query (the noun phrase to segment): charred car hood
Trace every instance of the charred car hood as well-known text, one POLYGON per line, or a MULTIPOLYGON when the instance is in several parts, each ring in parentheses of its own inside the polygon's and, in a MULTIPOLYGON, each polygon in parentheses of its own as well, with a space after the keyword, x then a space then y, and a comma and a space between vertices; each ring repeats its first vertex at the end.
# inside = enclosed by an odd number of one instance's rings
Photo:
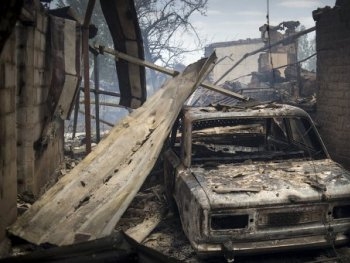
POLYGON ((333 200, 349 198, 350 194, 350 173, 334 162, 329 159, 309 161, 301 160, 268 162, 253 162, 249 164, 222 164, 216 166, 212 164, 202 165, 192 167, 191 171, 205 192, 212 208, 245 207, 254 207, 263 206, 267 204, 272 205, 288 204, 302 202, 315 202, 325 200, 333 200))

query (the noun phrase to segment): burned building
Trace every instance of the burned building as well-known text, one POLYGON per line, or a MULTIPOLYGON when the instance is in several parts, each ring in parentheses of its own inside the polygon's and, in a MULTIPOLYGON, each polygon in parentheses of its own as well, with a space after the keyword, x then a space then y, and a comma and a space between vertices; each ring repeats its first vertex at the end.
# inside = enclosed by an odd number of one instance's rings
POLYGON ((350 1, 337 1, 333 8, 327 7, 313 11, 313 16, 316 23, 317 70, 317 82, 318 86, 317 99, 317 120, 321 126, 320 131, 329 150, 332 157, 350 169, 350 132, 349 134, 350 125, 350 57, 350 1))
MULTIPOLYGON (((0 70, 2 74, 0 115, 1 129, 1 170, 0 206, 2 210, 0 226, 0 242, 5 234, 5 228, 16 219, 16 191, 36 198, 52 176, 54 169, 62 159, 62 120, 67 116, 72 104, 68 99, 72 99, 78 86, 79 72, 79 43, 79 25, 75 22, 49 16, 38 2, 34 2, 34 14, 24 8, 18 27, 7 43, 0 60, 0 70), (68 45, 78 52, 66 58, 68 45), (66 59, 69 63, 72 68, 66 66, 66 59), (75 37, 66 39, 66 35, 75 37)), ((208 61, 202 60, 204 71, 199 63, 193 73, 189 68, 182 74, 176 75, 170 86, 170 91, 164 88, 112 131, 112 136, 105 141, 69 175, 60 181, 32 206, 30 212, 23 215, 10 229, 11 233, 36 244, 47 243, 61 245, 95 239, 114 231, 114 227, 154 165, 181 106, 190 93, 200 84, 214 62, 213 58, 208 61)), ((127 105, 139 106, 144 98, 144 93, 134 104, 129 93, 127 105)), ((307 187, 324 191, 324 187, 311 181, 306 181, 307 187)), ((306 175, 315 172, 315 162, 311 162, 306 175)), ((292 62, 282 51, 281 64, 292 62)), ((347 118, 345 105, 336 117, 347 118)), ((294 206, 296 196, 288 197, 288 201, 294 206)), ((320 194, 313 189, 313 195, 321 199, 320 194)), ((346 122, 341 122, 341 128, 347 128, 346 122)), ((271 192, 274 200, 280 196, 271 192)), ((284 216, 286 212, 282 209, 278 214, 284 216)), ((270 60, 273 55, 265 57, 265 62, 270 60)), ((323 223, 324 216, 317 218, 323 223)), ((329 232, 333 235, 333 228, 329 228, 329 232)), ((311 131, 306 126, 305 133, 311 131)), ((331 129, 337 133, 340 129, 331 129)), ((329 176, 328 170, 323 176, 329 176)), ((315 155, 320 153, 315 148, 315 155)), ((298 215, 294 220, 301 220, 298 215)), ((287 166, 287 172, 292 172, 287 166)), ((316 210, 310 210, 312 215, 316 210)), ((224 58, 231 59, 232 55, 224 58)), ((344 83, 348 83, 344 76, 344 83)))
POLYGON ((0 62, 0 70, 1 74, 0 83, 0 161, 0 248, 6 246, 1 243, 4 239, 6 227, 15 221, 17 214, 17 194, 33 200, 42 193, 46 185, 55 181, 56 176, 55 171, 64 158, 63 151, 63 120, 67 118, 70 108, 80 78, 80 29, 76 21, 49 15, 47 11, 39 1, 28 1, 20 10, 19 18, 1 53, 0 62))
MULTIPOLYGON (((235 63, 245 54, 256 50, 264 46, 263 40, 259 38, 249 39, 233 41, 225 42, 221 42, 215 43, 208 45, 205 49, 205 57, 215 50, 218 57, 218 61, 211 75, 214 82, 220 77, 235 63)), ((257 62, 259 57, 259 53, 249 57, 234 70, 229 73, 225 78, 221 80, 218 84, 222 84, 226 81, 229 81, 247 74, 253 71, 258 71, 259 66, 257 62)), ((246 84, 250 82, 250 76, 241 78, 240 79, 241 82, 246 84)))
MULTIPOLYGON (((289 38, 296 33, 296 29, 300 22, 296 21, 282 22, 278 26, 264 25, 259 28, 261 34, 261 38, 215 43, 208 45, 205 49, 205 55, 209 54, 215 49, 219 59, 211 77, 216 84, 221 84, 227 81, 239 80, 242 83, 247 84, 251 82, 251 73, 266 74, 276 67, 275 78, 284 77, 285 73, 286 65, 297 62, 297 39, 289 38), (277 41, 281 44, 274 45, 277 41), (271 48, 265 48, 271 45, 271 48), (286 40, 285 44, 282 40, 286 40)), ((293 69, 293 74, 296 75, 296 69, 293 69)))
MULTIPOLYGON (((258 72, 262 73, 271 71, 274 68, 278 68, 278 74, 283 77, 285 76, 284 70, 287 68, 283 66, 297 62, 297 49, 298 41, 295 39, 290 39, 289 42, 284 43, 276 46, 271 47, 268 52, 261 53, 259 57, 259 67, 258 72)), ((286 22, 282 22, 276 26, 269 26, 265 24, 258 29, 261 33, 261 37, 266 46, 268 46, 287 38, 291 36, 296 33, 296 28, 301 24, 297 21, 290 21, 286 22), (284 34, 280 32, 280 31, 284 31, 284 34)), ((296 69, 293 70, 296 71, 296 69)))
MULTIPOLYGON (((60 166, 64 159, 64 120, 68 119, 74 103, 79 99, 78 93, 80 89, 81 69, 85 70, 84 78, 89 79, 89 50, 96 56, 104 51, 102 45, 98 51, 89 46, 89 38, 96 34, 96 28, 90 24, 91 16, 94 6, 94 1, 89 1, 84 21, 69 6, 50 11, 48 1, 33 0, 29 1, 16 0, 6 3, 1 11, 0 28, 1 33, 0 84, 0 160, 0 255, 6 250, 5 229, 17 219, 17 197, 31 203, 43 194, 57 179, 60 166), (11 27, 7 21, 12 21, 11 27), (81 67, 83 61, 85 66, 81 67)), ((100 1, 106 22, 110 28, 116 49, 143 60, 143 45, 133 1, 100 1)), ((116 61, 119 82, 124 84, 117 94, 120 98, 119 104, 133 108, 139 107, 146 100, 146 90, 144 78, 144 68, 124 61, 116 61)), ((91 151, 90 92, 89 81, 84 81, 85 104, 86 136, 91 151)), ((88 143, 85 151, 88 153, 88 143)))

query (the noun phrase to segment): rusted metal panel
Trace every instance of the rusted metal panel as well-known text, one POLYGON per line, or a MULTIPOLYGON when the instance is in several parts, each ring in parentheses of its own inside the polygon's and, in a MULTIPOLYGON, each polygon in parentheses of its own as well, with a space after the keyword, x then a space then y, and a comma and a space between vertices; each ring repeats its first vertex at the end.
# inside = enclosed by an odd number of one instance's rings
MULTIPOLYGON (((114 48, 119 51, 140 59, 144 60, 143 42, 135 8, 133 0, 116 0, 112 1, 108 0, 100 0, 101 7, 111 34, 114 44, 114 48)), ((147 94, 146 91, 145 67, 130 63, 124 60, 118 60, 116 63, 116 67, 119 83, 119 87, 121 95, 120 101, 120 105, 132 108, 138 108, 145 102, 147 94)))

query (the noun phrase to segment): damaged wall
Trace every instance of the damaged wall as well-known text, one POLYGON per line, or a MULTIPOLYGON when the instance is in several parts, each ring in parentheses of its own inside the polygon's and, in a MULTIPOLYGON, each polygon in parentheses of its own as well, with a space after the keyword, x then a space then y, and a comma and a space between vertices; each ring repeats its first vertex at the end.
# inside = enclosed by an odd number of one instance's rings
MULTIPOLYGON (((50 82, 51 64, 49 50, 47 43, 48 36, 48 17, 40 4, 34 2, 35 9, 30 12, 28 19, 32 22, 19 23, 17 29, 18 51, 18 80, 17 103, 17 126, 18 130, 17 147, 18 154, 17 165, 17 173, 18 189, 19 193, 26 194, 37 197, 40 193, 41 188, 44 186, 57 167, 59 163, 63 161, 63 128, 57 130, 55 135, 50 139, 46 145, 41 145, 41 139, 43 135, 43 130, 50 120, 50 113, 47 101, 50 88, 50 82)), ((63 127, 63 120, 57 120, 58 126, 63 127)))
MULTIPOLYGON (((205 57, 209 56, 215 49, 218 61, 211 74, 214 82, 219 78, 235 63, 242 58, 245 54, 256 50, 264 46, 263 40, 259 39, 245 39, 247 40, 242 40, 227 42, 214 43, 210 45, 205 48, 205 57)), ((217 84, 221 84, 226 81, 230 81, 243 75, 249 74, 253 71, 258 71, 258 63, 259 53, 252 56, 249 56, 217 84)), ((239 81, 246 84, 250 82, 250 76, 238 79, 239 81)))
POLYGON ((16 46, 16 38, 14 32, 6 43, 0 57, 0 146, 1 144, 0 151, 0 255, 4 253, 6 246, 4 239, 5 235, 5 228, 16 220, 17 212, 17 193, 16 170, 16 162, 17 158, 16 145, 16 111, 15 107, 16 95, 16 77, 17 73, 16 68, 16 48, 12 48, 16 46))
MULTIPOLYGON (((226 81, 238 81, 245 84, 249 84, 251 80, 250 74, 253 72, 257 72, 265 75, 270 74, 272 68, 282 67, 274 71, 279 74, 275 78, 285 77, 285 72, 286 67, 281 66, 297 62, 297 39, 281 44, 273 46, 269 49, 255 54, 251 52, 256 52, 260 50, 260 48, 271 45, 284 39, 287 39, 296 33, 296 28, 300 23, 297 21, 285 21, 276 26, 270 26, 269 35, 266 24, 259 28, 261 32, 261 38, 257 39, 250 39, 226 42, 214 43, 205 48, 205 56, 208 56, 214 49, 218 57, 218 61, 211 75, 214 82, 226 73, 227 70, 232 69, 218 84, 222 84, 226 81), (245 59, 238 64, 234 64, 245 57, 245 59), (234 69, 230 68, 235 65, 234 69)), ((292 67, 296 74, 296 66, 292 67)), ((279 82, 278 78, 275 82, 279 82)))
MULTIPOLYGON (((285 72, 286 67, 279 68, 280 67, 289 64, 297 62, 297 51, 298 43, 297 39, 296 39, 289 42, 275 46, 271 48, 266 52, 262 53, 259 58, 259 72, 261 73, 271 71, 272 68, 278 68, 279 73, 282 77, 285 77, 285 72)), ((278 26, 270 26, 269 33, 268 35, 267 25, 266 24, 259 28, 259 31, 261 31, 261 36, 266 46, 277 42, 292 36, 296 33, 296 28, 301 24, 297 21, 289 21, 285 22, 281 22, 278 26)), ((294 66, 295 75, 296 73, 296 66, 294 66)))
POLYGON ((7 41, 0 57, 0 195, 0 257, 6 252, 5 229, 17 219, 17 193, 33 200, 41 195, 48 184, 52 184, 57 179, 56 171, 64 159, 64 129, 63 120, 67 118, 79 84, 80 74, 80 25, 74 21, 50 16, 38 0, 26 2, 22 10, 16 27, 7 41))
POLYGON ((317 55, 317 80, 319 88, 317 96, 317 120, 321 126, 320 131, 323 138, 332 158, 350 169, 350 73, 350 19, 349 15, 350 11, 350 1, 338 1, 334 8, 328 7, 314 11, 313 15, 316 22, 316 37, 317 55))

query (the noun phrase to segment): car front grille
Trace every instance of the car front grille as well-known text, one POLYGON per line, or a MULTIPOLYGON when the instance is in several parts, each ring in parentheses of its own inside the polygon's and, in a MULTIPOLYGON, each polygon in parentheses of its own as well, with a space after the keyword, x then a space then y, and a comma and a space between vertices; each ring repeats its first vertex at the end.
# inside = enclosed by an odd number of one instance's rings
POLYGON ((243 229, 248 227, 248 221, 249 217, 246 213, 241 215, 212 215, 211 220, 211 229, 214 230, 219 230, 238 229, 243 229))
POLYGON ((285 209, 287 208, 266 210, 259 211, 257 224, 259 228, 270 227, 282 227, 293 226, 303 224, 314 223, 323 221, 325 217, 325 207, 321 206, 309 206, 304 207, 296 207, 285 209))

